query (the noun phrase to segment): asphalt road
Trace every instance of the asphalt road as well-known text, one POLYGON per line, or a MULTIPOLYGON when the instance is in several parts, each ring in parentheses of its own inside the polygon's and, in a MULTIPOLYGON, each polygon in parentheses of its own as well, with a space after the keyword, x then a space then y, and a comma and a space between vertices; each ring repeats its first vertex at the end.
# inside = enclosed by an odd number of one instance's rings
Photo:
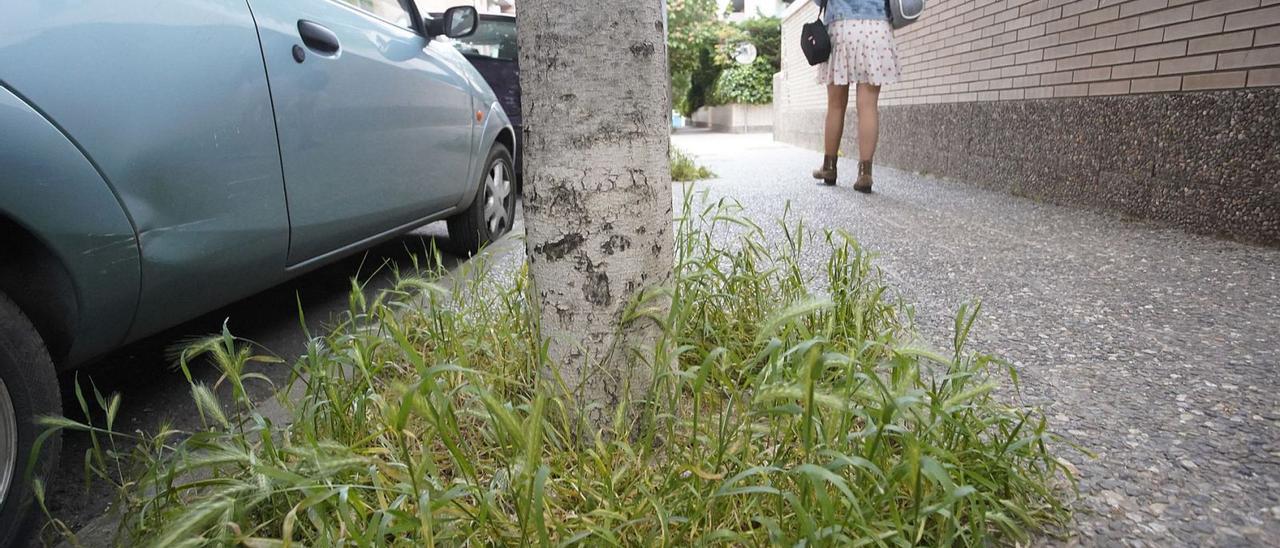
MULTIPOLYGON (((441 248, 446 265, 453 269, 464 262, 459 257, 448 254, 449 244, 445 224, 438 222, 333 264, 123 348, 87 366, 62 377, 64 415, 75 420, 85 420, 72 388, 78 378, 90 403, 92 418, 100 427, 104 418, 92 395, 93 385, 105 395, 120 393, 122 398, 114 430, 125 433, 154 432, 164 423, 182 431, 198 427, 199 421, 185 376, 176 367, 171 353, 190 339, 220 332, 225 320, 234 335, 253 341, 287 360, 302 354, 306 341, 297 310, 300 302, 310 331, 317 332, 347 309, 352 277, 357 278, 371 291, 389 286, 393 279, 392 264, 408 270, 413 256, 425 258, 433 244, 441 248)), ((65 434, 59 468, 47 496, 50 514, 74 532, 105 513, 116 500, 112 485, 97 480, 85 485, 84 456, 92 441, 83 433, 65 434)), ((288 383, 291 369, 286 365, 257 367, 279 387, 288 383)), ((218 378, 213 367, 202 364, 193 372, 198 379, 210 384, 218 378)), ((251 386, 253 396, 261 400, 271 397, 271 388, 264 383, 251 386)), ((51 529, 46 528, 45 540, 52 540, 51 529)))
MULTIPOLYGON (((772 142, 768 135, 727 135, 692 132, 675 135, 673 145, 690 153, 719 176, 693 188, 739 201, 752 219, 780 238, 774 222, 789 204, 792 221, 803 220, 809 228, 845 229, 875 254, 891 285, 916 309, 918 327, 937 345, 949 345, 954 314, 961 303, 980 298, 984 312, 973 330, 972 345, 1012 361, 1020 369, 1024 402, 1043 408, 1053 428, 1097 455, 1063 452, 1080 470, 1082 494, 1072 544, 1107 546, 1280 546, 1280 250, 1245 245, 1127 220, 1114 215, 1048 205, 963 183, 876 166, 875 194, 864 195, 851 190, 857 163, 842 160, 838 187, 818 187, 809 172, 822 163, 820 154, 772 142)), ((809 246, 805 263, 818 267, 826 260, 820 246, 809 246)))

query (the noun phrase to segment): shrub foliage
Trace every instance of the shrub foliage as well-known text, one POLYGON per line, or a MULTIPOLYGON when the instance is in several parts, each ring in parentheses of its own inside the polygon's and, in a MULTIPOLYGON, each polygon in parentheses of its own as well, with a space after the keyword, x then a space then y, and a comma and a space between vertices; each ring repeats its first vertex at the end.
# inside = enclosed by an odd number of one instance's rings
MULTIPOLYGON (((913 334, 909 309, 895 301, 868 253, 844 232, 815 234, 785 222, 767 230, 743 218, 731 203, 694 205, 686 198, 686 215, 679 219, 674 285, 648 295, 670 299, 669 312, 638 299, 622 321, 653 317, 667 333, 653 350, 659 372, 647 399, 620 407, 612 431, 583 437, 565 402, 571 397, 556 381, 540 343, 526 275, 503 280, 480 271, 445 282, 440 267, 400 279, 392 289, 370 296, 353 284, 349 314, 328 333, 311 338, 305 354, 292 364, 297 374, 287 424, 273 422, 246 394, 243 384, 265 381, 245 367, 255 361, 274 361, 227 332, 200 342, 181 354, 184 369, 204 355, 224 373, 218 385, 192 384, 192 393, 204 420, 204 430, 130 438, 107 427, 50 418, 53 427, 89 430, 95 442, 85 460, 105 480, 117 483, 124 519, 117 541, 129 545, 519 545, 979 545, 1020 540, 1068 518, 1060 497, 1068 466, 1053 456, 1045 420, 1037 411, 1007 403, 1010 367, 964 345, 978 307, 958 311, 951 349, 931 350, 913 334), (824 247, 825 262, 806 262, 811 244, 824 247), (129 455, 106 449, 134 443, 129 455)), ((116 406, 118 399, 98 397, 103 409, 116 406)))

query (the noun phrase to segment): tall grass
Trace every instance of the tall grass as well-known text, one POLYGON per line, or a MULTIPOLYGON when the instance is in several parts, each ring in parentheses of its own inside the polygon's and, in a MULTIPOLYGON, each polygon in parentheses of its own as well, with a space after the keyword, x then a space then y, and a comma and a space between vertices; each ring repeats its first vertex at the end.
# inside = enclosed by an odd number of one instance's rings
MULTIPOLYGON (((1051 434, 1041 414, 997 399, 1000 378, 1012 372, 1001 361, 964 348, 978 307, 963 307, 956 316, 953 347, 939 352, 918 344, 902 306, 891 297, 869 255, 844 232, 813 233, 784 223, 785 244, 769 245, 763 229, 740 217, 733 204, 717 203, 678 219, 676 274, 669 312, 658 317, 666 333, 652 354, 661 366, 648 398, 615 415, 618 434, 581 439, 562 393, 544 383, 547 358, 539 339, 525 272, 505 280, 481 274, 442 284, 438 266, 372 296, 354 288, 346 318, 327 333, 313 338, 297 362, 289 425, 274 423, 246 394, 243 383, 263 382, 244 367, 259 357, 250 344, 225 333, 200 342, 182 354, 183 367, 206 355, 224 374, 219 386, 191 385, 205 428, 196 432, 165 431, 140 439, 128 456, 96 448, 88 457, 102 477, 118 484, 124 518, 117 541, 129 545, 363 546, 390 545, 980 545, 1017 542, 1069 518, 1060 496, 1070 473, 1050 451, 1051 434), (824 270, 802 269, 800 255, 808 244, 830 247, 824 270), (215 390, 230 396, 231 406, 219 405, 215 390)), ((95 448, 123 435, 62 419, 52 426, 94 430, 95 448)), ((655 313, 637 305, 635 315, 655 313)))
POLYGON ((695 159, 677 148, 671 146, 670 151, 670 168, 672 181, 677 182, 688 182, 712 178, 716 176, 709 169, 696 163, 695 159))

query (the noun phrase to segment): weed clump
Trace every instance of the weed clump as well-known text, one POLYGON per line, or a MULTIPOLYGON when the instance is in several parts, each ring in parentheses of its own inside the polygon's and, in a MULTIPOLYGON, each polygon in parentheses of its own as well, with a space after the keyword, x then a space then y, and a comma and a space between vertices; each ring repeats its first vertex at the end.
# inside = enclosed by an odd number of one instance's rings
MULTIPOLYGON (((163 432, 138 440, 130 455, 99 451, 88 456, 103 479, 117 483, 124 517, 117 541, 129 545, 516 545, 979 545, 1020 542, 1069 518, 1059 492, 1068 467, 1052 454, 1046 421, 1038 412, 1000 400, 996 388, 1013 371, 996 358, 965 349, 977 306, 958 311, 952 348, 937 352, 918 343, 905 308, 892 298, 870 256, 846 233, 814 234, 783 224, 786 244, 770 246, 763 229, 740 217, 732 204, 711 204, 698 213, 686 199, 686 216, 678 220, 676 268, 668 312, 653 312, 667 334, 650 354, 660 365, 648 397, 616 415, 614 430, 630 434, 581 439, 563 393, 545 381, 547 367, 524 272, 507 281, 481 275, 447 284, 440 268, 401 278, 392 289, 371 296, 354 289, 349 314, 328 333, 315 338, 293 366, 298 373, 287 424, 272 423, 245 394, 242 384, 263 380, 246 373, 245 364, 258 359, 251 345, 226 333, 191 347, 181 362, 206 354, 222 370, 230 405, 220 404, 211 387, 193 384, 192 392, 205 420, 202 432, 163 432), (806 245, 829 247, 825 270, 809 272, 799 266, 806 245)), ((63 419, 52 426, 92 430, 95 442, 124 435, 63 419)))
POLYGON ((670 150, 670 163, 671 177, 673 182, 688 182, 712 178, 716 175, 705 167, 697 164, 694 159, 680 150, 673 147, 670 150))

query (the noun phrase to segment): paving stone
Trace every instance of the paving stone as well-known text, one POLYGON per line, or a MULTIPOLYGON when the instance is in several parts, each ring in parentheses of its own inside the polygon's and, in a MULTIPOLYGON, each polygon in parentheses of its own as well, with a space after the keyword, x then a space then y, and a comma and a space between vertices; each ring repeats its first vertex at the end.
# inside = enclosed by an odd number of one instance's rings
MULTIPOLYGON (((972 332, 971 347, 1003 356, 1020 370, 1022 403, 1042 407, 1056 430, 1097 456, 1091 459, 1063 446, 1061 455, 1078 468, 1082 479, 1073 538, 1035 543, 1068 546, 1280 546, 1280 277, 1280 250, 1194 235, 1106 214, 1044 204, 969 184, 875 166, 876 192, 867 196, 850 190, 857 162, 842 159, 838 187, 817 187, 808 173, 822 162, 819 154, 772 142, 768 135, 677 134, 672 142, 719 176, 691 186, 713 198, 734 197, 773 239, 784 237, 774 222, 788 208, 791 221, 803 220, 809 229, 846 230, 874 254, 889 283, 915 308, 917 326, 934 344, 949 344, 955 311, 963 303, 980 298, 984 310, 972 332)), ((820 269, 825 257, 819 245, 807 246, 802 262, 820 269)))

